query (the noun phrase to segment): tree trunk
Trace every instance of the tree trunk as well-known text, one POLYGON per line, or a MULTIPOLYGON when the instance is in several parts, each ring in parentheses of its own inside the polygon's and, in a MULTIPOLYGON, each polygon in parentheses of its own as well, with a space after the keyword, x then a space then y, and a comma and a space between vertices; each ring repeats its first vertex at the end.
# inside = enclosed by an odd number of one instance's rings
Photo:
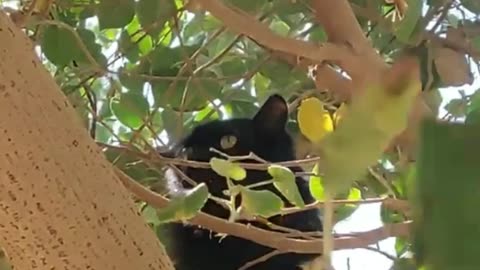
POLYGON ((0 12, 0 218, 0 242, 14 268, 22 270, 41 269, 110 269, 143 270, 174 269, 157 237, 140 216, 126 190, 117 178, 111 166, 82 127, 80 120, 66 98, 36 56, 30 41, 10 20, 4 13, 0 12))

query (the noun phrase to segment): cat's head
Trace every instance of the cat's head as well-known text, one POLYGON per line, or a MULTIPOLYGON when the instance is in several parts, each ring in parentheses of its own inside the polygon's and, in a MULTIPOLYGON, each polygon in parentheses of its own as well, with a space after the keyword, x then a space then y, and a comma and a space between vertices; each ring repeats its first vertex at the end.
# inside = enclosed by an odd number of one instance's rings
MULTIPOLYGON (((268 98, 252 118, 236 118, 225 120, 214 120, 198 126, 175 147, 174 156, 181 156, 187 160, 209 162, 212 157, 224 158, 209 149, 213 148, 230 156, 245 156, 251 152, 263 159, 270 162, 286 161, 295 159, 292 139, 286 129, 288 118, 288 106, 284 98, 275 94, 268 98)), ((211 169, 187 167, 182 168, 183 172, 195 182, 205 182, 209 187, 209 191, 216 196, 223 197, 222 192, 227 188, 225 179, 211 169)), ((270 179, 268 173, 263 170, 247 170, 247 178, 240 184, 251 184, 270 179)), ((187 181, 179 181, 171 181, 176 178, 170 178, 170 189, 175 192, 181 191, 182 187, 192 187, 187 181)), ((244 160, 244 162, 255 162, 255 160, 244 160)), ((215 210, 216 215, 221 210, 215 210)))
POLYGON ((183 140, 179 146, 184 152, 185 159, 191 160, 208 162, 213 157, 220 157, 215 153, 209 150, 213 148, 232 156, 247 155, 251 152, 266 160, 275 162, 295 159, 294 158, 293 142, 286 130, 286 126, 288 119, 288 106, 284 98, 276 94, 269 97, 252 118, 237 118, 225 120, 215 120, 195 127, 191 133, 183 140))

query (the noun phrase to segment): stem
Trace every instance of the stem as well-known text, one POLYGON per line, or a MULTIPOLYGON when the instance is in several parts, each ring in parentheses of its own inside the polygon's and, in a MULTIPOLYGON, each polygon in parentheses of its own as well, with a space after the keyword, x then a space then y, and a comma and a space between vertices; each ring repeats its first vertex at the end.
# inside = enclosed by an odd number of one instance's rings
POLYGON ((266 185, 272 184, 274 180, 272 179, 268 180, 267 180, 256 183, 250 185, 244 186, 247 188, 253 188, 261 186, 266 185))
POLYGON ((230 178, 228 176, 226 179, 229 191, 230 191, 231 197, 230 195, 229 207, 230 211, 229 222, 233 222, 236 220, 237 214, 235 207, 235 200, 238 192, 234 191, 234 186, 230 178))
POLYGON ((334 247, 333 236, 333 217, 334 207, 332 199, 333 197, 329 190, 325 190, 324 218, 323 227, 323 255, 322 253, 324 264, 324 269, 331 269, 331 254, 334 247))

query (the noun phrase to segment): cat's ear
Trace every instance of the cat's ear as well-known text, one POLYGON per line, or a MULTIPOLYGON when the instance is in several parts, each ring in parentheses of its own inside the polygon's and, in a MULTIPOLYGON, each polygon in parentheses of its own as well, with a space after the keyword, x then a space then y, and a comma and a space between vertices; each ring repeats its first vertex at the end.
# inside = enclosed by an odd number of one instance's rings
POLYGON ((288 106, 284 98, 278 94, 274 94, 269 97, 256 114, 253 119, 256 126, 261 129, 268 132, 275 132, 284 130, 287 122, 288 116, 288 106))

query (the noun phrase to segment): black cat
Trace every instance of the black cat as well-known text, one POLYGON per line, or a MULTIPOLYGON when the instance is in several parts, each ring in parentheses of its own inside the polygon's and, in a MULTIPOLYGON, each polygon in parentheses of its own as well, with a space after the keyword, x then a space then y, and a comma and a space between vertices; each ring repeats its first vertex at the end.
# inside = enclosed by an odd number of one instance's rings
MULTIPOLYGON (((187 159, 207 162, 213 157, 218 155, 208 149, 212 147, 233 156, 246 155, 252 152, 263 159, 272 162, 295 160, 293 141, 285 129, 288 118, 288 107, 285 100, 280 95, 271 95, 252 119, 243 118, 213 121, 196 127, 189 136, 184 139, 180 145, 185 154, 187 159)), ((173 260, 177 270, 235 270, 247 263, 273 250, 250 241, 231 236, 222 238, 207 230, 194 226, 178 223, 165 224, 161 229, 162 237, 167 237, 166 244, 169 255, 173 260)), ((308 210, 289 215, 273 217, 271 221, 279 225, 303 231, 320 231, 323 227, 318 210, 308 210)), ((317 257, 311 254, 288 253, 275 256, 264 262, 256 264, 248 269, 255 270, 294 270, 301 269, 301 265, 317 257)), ((225 179, 210 169, 192 168, 184 168, 184 173, 195 181, 206 183, 211 194, 218 197, 225 197, 222 192, 227 186, 225 179)), ((223 218, 228 218, 229 214, 227 210, 216 203, 209 200, 201 211, 223 218)), ((266 171, 252 170, 247 170, 247 179, 237 183, 246 184, 251 184, 271 178, 266 171)), ((297 177, 297 185, 306 204, 314 201, 309 191, 308 184, 304 179, 297 177)), ((169 184, 172 193, 178 193, 190 187, 184 180, 181 184, 174 177, 169 184)), ((272 185, 269 190, 273 191, 282 198, 287 206, 292 206, 272 185)), ((294 172, 301 171, 301 167, 291 168, 294 172)), ((252 159, 244 162, 254 162, 252 159)), ((264 186, 259 188, 268 188, 264 186)))

